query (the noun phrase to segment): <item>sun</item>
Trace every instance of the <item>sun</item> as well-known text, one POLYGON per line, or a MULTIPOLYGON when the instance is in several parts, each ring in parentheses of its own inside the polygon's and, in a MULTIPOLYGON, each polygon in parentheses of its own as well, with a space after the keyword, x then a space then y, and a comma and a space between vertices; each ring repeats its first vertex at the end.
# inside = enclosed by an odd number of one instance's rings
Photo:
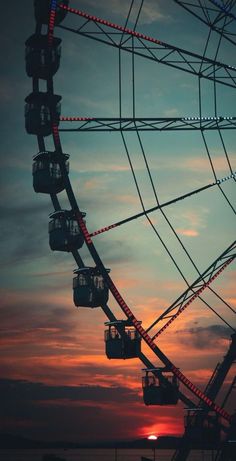
POLYGON ((148 440, 157 440, 158 437, 155 435, 153 434, 148 436, 148 440))

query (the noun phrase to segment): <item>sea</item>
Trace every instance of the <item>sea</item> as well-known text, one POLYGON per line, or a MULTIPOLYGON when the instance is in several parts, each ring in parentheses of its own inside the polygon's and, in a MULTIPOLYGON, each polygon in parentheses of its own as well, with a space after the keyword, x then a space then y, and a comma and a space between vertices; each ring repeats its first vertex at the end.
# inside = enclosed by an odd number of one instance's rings
MULTIPOLYGON (((64 449, 66 450, 58 449, 59 450, 53 449, 42 450, 36 449, 10 449, 0 450, 0 461, 43 461, 43 457, 47 454, 54 455, 64 461, 141 461, 142 457, 152 461, 171 461, 174 451, 175 450, 161 449, 121 449, 123 448, 115 449, 82 449, 64 449)), ((214 461, 216 453, 216 450, 192 450, 187 461, 214 461)))

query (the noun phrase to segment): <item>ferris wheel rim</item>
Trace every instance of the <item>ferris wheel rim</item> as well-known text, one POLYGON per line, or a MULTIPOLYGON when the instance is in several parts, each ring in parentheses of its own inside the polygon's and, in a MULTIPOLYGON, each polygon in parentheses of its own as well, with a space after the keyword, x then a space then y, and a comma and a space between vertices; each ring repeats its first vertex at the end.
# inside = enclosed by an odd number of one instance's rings
MULTIPOLYGON (((191 383, 156 345, 152 339, 142 327, 120 294, 102 262, 102 261, 95 248, 87 228, 83 220, 83 214, 80 209, 74 196, 74 204, 70 203, 74 212, 81 231, 84 237, 88 250, 94 261, 101 271, 103 276, 109 287, 109 288, 117 302, 132 324, 141 335, 146 344, 153 350, 156 356, 162 361, 165 366, 170 368, 170 370, 195 396, 199 398, 207 404, 209 408, 213 409, 227 420, 230 421, 230 415, 213 402, 206 396, 195 386, 191 383)), ((52 122, 52 128, 55 151, 58 153, 65 155, 62 152, 58 126, 59 125, 52 122)), ((52 11, 54 14, 57 2, 55 0, 51 0, 51 10, 49 22, 48 33, 49 40, 52 40, 54 25, 52 11)), ((70 202, 69 192, 73 192, 69 178, 68 173, 64 171, 66 178, 67 185, 65 187, 66 192, 70 202), (68 193, 68 187, 70 190, 68 193)), ((56 194, 51 194, 51 198, 56 212, 61 210, 56 194)), ((39 149, 44 145, 44 137, 38 136, 39 149)), ((65 161, 63 157, 61 163, 65 161)), ((191 407, 193 403, 190 401, 191 407)), ((53 89, 52 85, 49 86, 53 89)))

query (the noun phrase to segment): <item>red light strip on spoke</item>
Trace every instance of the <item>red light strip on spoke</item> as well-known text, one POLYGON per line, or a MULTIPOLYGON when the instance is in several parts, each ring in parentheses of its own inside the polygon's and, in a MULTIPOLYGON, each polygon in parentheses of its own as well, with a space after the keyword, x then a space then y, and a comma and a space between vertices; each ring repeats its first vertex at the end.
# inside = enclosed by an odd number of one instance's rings
POLYGON ((49 46, 51 46, 53 42, 54 29, 55 23, 56 9, 57 5, 57 1, 55 0, 51 0, 50 9, 49 21, 48 26, 48 40, 49 46))
POLYGON ((91 233, 90 236, 93 237, 100 234, 110 230, 118 226, 116 225, 118 224, 114 224, 107 226, 91 233))
POLYGON ((54 141, 56 147, 60 147, 60 139, 59 134, 58 127, 54 122, 52 128, 53 133, 53 137, 54 141))
POLYGON ((71 121, 69 122, 76 121, 91 121, 95 120, 94 118, 90 117, 70 117, 60 116, 60 121, 71 121))
POLYGON ((90 245, 92 244, 92 240, 91 239, 88 231, 82 216, 81 212, 77 211, 76 210, 75 216, 77 220, 84 237, 88 245, 90 245))
POLYGON ((179 369, 172 367, 171 371, 177 376, 180 381, 184 384, 199 398, 203 401, 213 410, 220 415, 225 419, 230 422, 231 421, 231 417, 224 409, 217 405, 199 389, 193 384, 181 373, 179 369))
POLYGON ((168 322, 153 336, 152 340, 154 340, 171 324, 187 307, 204 291, 221 273, 234 259, 233 257, 232 259, 228 260, 216 273, 215 275, 198 290, 193 295, 184 306, 181 307, 176 314, 172 316, 168 322))
POLYGON ((59 4, 58 6, 63 9, 67 11, 80 16, 84 18, 112 28, 131 35, 138 38, 141 38, 148 41, 153 43, 162 45, 167 46, 164 42, 161 42, 161 41, 141 33, 139 33, 131 29, 126 28, 116 24, 89 14, 77 9, 72 8, 65 5, 59 4))

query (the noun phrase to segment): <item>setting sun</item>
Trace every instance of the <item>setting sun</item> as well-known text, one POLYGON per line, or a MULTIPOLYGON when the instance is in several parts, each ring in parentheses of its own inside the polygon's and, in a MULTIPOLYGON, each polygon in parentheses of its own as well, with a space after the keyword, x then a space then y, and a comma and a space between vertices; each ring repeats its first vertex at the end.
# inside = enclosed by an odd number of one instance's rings
POLYGON ((148 438, 148 440, 157 440, 158 437, 155 435, 149 435, 148 438))

